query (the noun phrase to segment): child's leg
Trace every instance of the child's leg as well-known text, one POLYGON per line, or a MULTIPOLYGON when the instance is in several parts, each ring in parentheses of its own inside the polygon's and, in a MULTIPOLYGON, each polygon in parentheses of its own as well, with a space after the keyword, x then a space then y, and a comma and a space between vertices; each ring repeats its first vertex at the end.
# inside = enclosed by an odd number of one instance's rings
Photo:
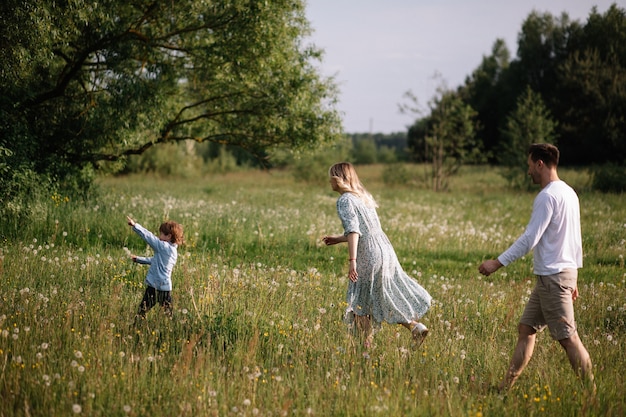
POLYGON ((146 313, 156 304, 156 289, 150 286, 147 286, 142 300, 139 307, 137 314, 137 318, 145 318, 146 313))
POLYGON ((156 291, 157 296, 157 300, 160 305, 167 316, 171 317, 172 315, 172 302, 171 291, 160 291, 156 291))

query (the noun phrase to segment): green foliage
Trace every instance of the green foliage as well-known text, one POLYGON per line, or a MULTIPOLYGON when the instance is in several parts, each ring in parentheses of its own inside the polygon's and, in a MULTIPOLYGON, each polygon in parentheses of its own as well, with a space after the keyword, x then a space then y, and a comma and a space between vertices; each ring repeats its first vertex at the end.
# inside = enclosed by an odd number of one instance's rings
POLYGON ((430 119, 426 117, 416 120, 414 124, 409 127, 407 138, 407 145, 411 160, 418 163, 428 161, 427 157, 428 147, 426 143, 426 139, 429 129, 430 119))
POLYGON ((328 180, 328 169, 335 163, 349 160, 349 156, 353 153, 351 142, 345 138, 330 145, 322 146, 316 149, 311 149, 306 152, 298 154, 292 154, 291 166, 294 178, 300 181, 321 184, 326 184, 328 180))
POLYGON ((378 157, 378 153, 375 142, 371 139, 363 139, 355 142, 352 152, 354 164, 373 164, 377 162, 378 157))
POLYGON ((506 125, 503 131, 503 140, 499 145, 496 152, 496 156, 500 164, 504 167, 503 174, 511 186, 520 189, 528 189, 531 185, 527 177, 527 149, 533 143, 555 143, 555 130, 558 124, 552 120, 551 114, 544 104, 540 95, 535 92, 528 86, 525 93, 517 99, 517 108, 506 118, 506 125))
POLYGON ((511 71, 509 67, 511 62, 510 53, 504 40, 497 38, 492 47, 491 55, 483 57, 481 64, 467 77, 464 85, 458 89, 464 99, 477 113, 477 135, 480 139, 486 152, 485 156, 492 162, 491 152, 501 140, 499 128, 508 112, 513 108, 516 95, 516 91, 510 91, 518 86, 511 85, 513 81, 509 75, 511 71))
POLYGON ((580 30, 573 32, 567 59, 559 67, 559 79, 555 112, 561 121, 562 131, 561 137, 568 140, 561 143, 562 151, 572 156, 572 163, 589 165, 592 163, 601 164, 608 162, 621 164, 626 158, 626 121, 624 117, 626 113, 626 92, 623 87, 626 83, 626 10, 614 4, 602 15, 594 8, 586 23, 580 30))
POLYGON ((405 186, 410 184, 414 179, 411 174, 409 170, 405 164, 395 163, 386 164, 381 176, 384 183, 392 186, 397 185, 401 185, 405 186))
POLYGON ((7 0, 1 7, 2 30, 0 72, 0 148, 9 150, 12 156, 2 161, 2 170, 29 169, 51 181, 70 181, 88 166, 97 166, 102 161, 118 161, 126 156, 139 154, 159 144, 193 141, 205 141, 239 147, 263 161, 267 149, 280 144, 295 148, 335 139, 340 133, 339 117, 335 109, 336 89, 332 79, 322 77, 314 63, 320 59, 321 51, 303 42, 311 30, 304 16, 304 1, 249 2, 245 0, 164 2, 121 1, 96 2, 80 0, 65 4, 50 0, 30 2, 7 0))
POLYGON ((205 169, 210 173, 220 173, 220 174, 237 171, 246 168, 242 164, 238 163, 237 159, 228 149, 224 147, 220 147, 218 153, 217 157, 210 160, 206 165, 205 169))
POLYGON ((123 173, 153 173, 164 176, 172 176, 185 178, 197 176, 202 172, 203 165, 203 161, 196 153, 194 147, 194 142, 188 141, 177 143, 168 143, 149 149, 141 155, 132 155, 128 157, 123 173))
POLYGON ((624 165, 612 164, 607 164, 603 165, 592 168, 593 178, 592 186, 594 190, 603 192, 618 193, 626 192, 626 168, 624 165))
POLYGON ((40 217, 45 214, 46 201, 51 196, 61 197, 55 192, 55 188, 50 183, 43 181, 34 171, 27 169, 20 169, 22 170, 9 171, 5 173, 2 183, 2 193, 0 193, 0 216, 9 224, 16 228, 21 223, 40 217))
POLYGON ((355 148, 356 148, 361 141, 373 141, 376 149, 375 159, 382 163, 391 163, 400 160, 405 161, 408 155, 406 151, 407 149, 407 132, 394 132, 389 134, 377 133, 355 133, 347 134, 351 139, 355 148))
MULTIPOLYGON (((507 119, 515 109, 518 101, 530 89, 540 96, 555 123, 554 136, 558 138, 563 164, 574 166, 588 166, 607 162, 622 163, 626 158, 626 122, 623 116, 626 112, 626 43, 626 10, 614 3, 603 15, 594 6, 585 22, 571 21, 566 12, 557 17, 549 13, 531 12, 523 22, 518 35, 517 57, 511 60, 503 40, 495 40, 491 55, 485 57, 459 89, 464 101, 478 112, 479 127, 477 133, 484 147, 485 154, 493 162, 499 163, 497 155, 510 139, 506 137, 507 119)), ((422 149, 419 143, 413 148, 422 149)))
POLYGON ((427 151, 426 155, 432 166, 431 180, 433 191, 447 190, 449 178, 458 172, 461 166, 466 163, 479 162, 481 155, 479 144, 475 137, 475 120, 476 112, 468 105, 464 103, 458 94, 440 87, 438 93, 431 103, 431 113, 428 132, 424 140, 427 151))
POLYGON ((393 148, 386 146, 381 146, 378 150, 377 155, 377 159, 379 163, 389 164, 394 163, 398 161, 398 154, 393 148))

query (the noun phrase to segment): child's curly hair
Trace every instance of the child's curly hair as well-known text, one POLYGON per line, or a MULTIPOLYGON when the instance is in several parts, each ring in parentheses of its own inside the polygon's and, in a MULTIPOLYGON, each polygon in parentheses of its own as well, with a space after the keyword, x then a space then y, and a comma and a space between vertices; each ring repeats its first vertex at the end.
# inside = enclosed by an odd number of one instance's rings
POLYGON ((183 233, 183 229, 182 225, 178 224, 177 222, 171 221, 167 221, 162 223, 159 229, 159 231, 166 235, 171 235, 171 240, 169 241, 173 244, 177 244, 182 245, 184 242, 183 233))

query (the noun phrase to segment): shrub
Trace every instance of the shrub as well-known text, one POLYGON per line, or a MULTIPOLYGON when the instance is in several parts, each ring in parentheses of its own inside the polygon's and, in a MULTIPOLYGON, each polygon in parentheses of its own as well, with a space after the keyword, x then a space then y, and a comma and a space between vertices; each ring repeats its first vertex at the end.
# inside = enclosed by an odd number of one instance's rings
POLYGON ((49 195, 57 195, 51 182, 46 176, 35 173, 32 169, 25 168, 23 169, 9 170, 0 183, 0 216, 3 220, 3 231, 9 223, 17 225, 23 221, 27 221, 34 216, 41 216, 45 211, 45 205, 49 195))
POLYGON ((405 164, 387 164, 384 169, 382 173, 382 179, 385 184, 390 185, 406 185, 410 183, 412 179, 410 173, 405 164))
POLYGON ((615 192, 617 193, 626 191, 626 166, 610 163, 600 166, 594 167, 592 170, 593 177, 592 186, 594 190, 605 192, 615 192))

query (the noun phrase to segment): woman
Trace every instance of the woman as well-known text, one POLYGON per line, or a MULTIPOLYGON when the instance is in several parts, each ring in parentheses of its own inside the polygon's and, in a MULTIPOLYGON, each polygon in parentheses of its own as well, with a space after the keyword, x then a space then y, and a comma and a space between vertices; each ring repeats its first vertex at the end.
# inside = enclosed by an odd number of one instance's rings
POLYGON ((353 166, 349 163, 344 162, 333 165, 329 170, 330 182, 333 190, 341 194, 337 202, 337 210, 344 228, 344 235, 324 236, 323 241, 327 246, 344 242, 348 243, 349 263, 347 301, 348 305, 345 316, 346 322, 357 327, 364 335, 366 348, 370 347, 374 331, 380 329, 382 321, 400 324, 411 331, 415 348, 419 347, 428 333, 427 327, 418 321, 429 309, 432 298, 426 290, 404 272, 388 238, 382 230, 376 210, 377 204, 371 195, 361 183, 353 166))

